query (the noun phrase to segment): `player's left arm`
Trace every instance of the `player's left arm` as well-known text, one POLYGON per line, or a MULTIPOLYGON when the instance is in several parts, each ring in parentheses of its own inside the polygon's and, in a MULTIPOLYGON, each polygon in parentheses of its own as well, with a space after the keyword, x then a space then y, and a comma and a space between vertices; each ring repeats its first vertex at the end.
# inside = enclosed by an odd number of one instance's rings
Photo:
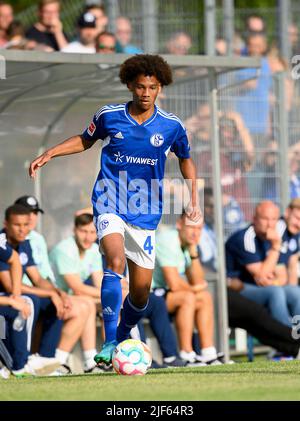
POLYGON ((30 266, 26 268, 26 272, 29 278, 34 286, 41 289, 46 290, 56 291, 56 289, 52 283, 42 277, 39 272, 36 266, 30 266))
POLYGON ((200 257, 198 251, 197 245, 191 245, 188 249, 191 259, 191 263, 190 265, 186 267, 185 273, 188 280, 194 291, 195 292, 200 291, 206 289, 207 285, 207 283, 205 279, 205 275, 204 270, 200 261, 200 257))
POLYGON ((288 265, 288 269, 287 267, 288 273, 288 284, 293 285, 298 285, 298 264, 299 254, 297 253, 295 254, 294 254, 289 258, 288 265))
POLYGON ((186 211, 187 216, 194 222, 200 223, 203 219, 202 212, 199 205, 199 201, 197 189, 196 169, 192 158, 179 158, 179 165, 181 173, 183 177, 186 181, 189 191, 191 199, 187 208, 186 211))
POLYGON ((52 158, 68 155, 79 153, 84 151, 90 148, 97 140, 87 140, 81 135, 77 135, 71 137, 67 139, 55 146, 45 151, 42 155, 38 156, 35 160, 31 162, 29 169, 29 173, 30 177, 34 178, 36 174, 37 170, 49 162, 52 158))
POLYGON ((14 250, 13 250, 12 254, 9 260, 8 259, 8 263, 10 266, 10 274, 12 285, 12 295, 16 297, 21 295, 21 288, 23 272, 22 267, 20 260, 19 254, 14 250))

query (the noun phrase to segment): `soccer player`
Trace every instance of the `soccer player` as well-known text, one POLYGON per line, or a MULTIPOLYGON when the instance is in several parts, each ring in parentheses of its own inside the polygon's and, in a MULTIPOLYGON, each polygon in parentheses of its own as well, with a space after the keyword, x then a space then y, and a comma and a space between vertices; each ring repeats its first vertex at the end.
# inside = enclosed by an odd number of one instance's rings
MULTIPOLYGON (((12 371, 16 376, 25 374, 38 375, 45 375, 50 373, 59 366, 59 362, 51 358, 44 358, 37 355, 29 355, 31 334, 33 322, 33 315, 31 309, 33 305, 30 298, 21 296, 21 281, 23 272, 19 254, 7 243, 6 234, 0 233, 0 264, 4 264, 8 265, 12 284, 12 295, 7 294, 0 292, 0 316, 4 316, 7 327, 7 338, 3 344, 8 349, 12 359, 12 371)), ((9 372, 4 369, 2 375, 9 377, 9 372)), ((0 359, 0 369, 1 367, 1 357, 0 359)))
POLYGON ((82 152, 90 147, 99 139, 103 140, 101 159, 101 169, 95 184, 92 197, 95 223, 100 244, 100 251, 105 257, 107 264, 102 283, 101 296, 105 329, 105 342, 100 353, 95 356, 95 362, 109 364, 116 344, 127 338, 131 330, 143 316, 147 306, 155 258, 154 244, 155 230, 160 220, 162 211, 162 183, 167 156, 170 151, 175 153, 179 160, 179 166, 184 179, 189 180, 188 185, 191 197, 187 210, 187 216, 193 221, 198 221, 202 216, 197 200, 195 167, 191 158, 185 129, 179 119, 175 115, 165 112, 154 104, 162 88, 172 82, 172 70, 161 56, 141 54, 129 58, 121 66, 119 75, 121 82, 127 86, 132 95, 132 101, 125 104, 105 106, 98 110, 91 123, 82 135, 76 135, 49 149, 32 162, 29 169, 30 176, 35 177, 36 171, 54 157, 82 152), (126 257, 128 263, 130 284, 129 293, 124 301, 121 319, 118 326, 118 320, 122 299, 120 280, 123 276, 126 257))

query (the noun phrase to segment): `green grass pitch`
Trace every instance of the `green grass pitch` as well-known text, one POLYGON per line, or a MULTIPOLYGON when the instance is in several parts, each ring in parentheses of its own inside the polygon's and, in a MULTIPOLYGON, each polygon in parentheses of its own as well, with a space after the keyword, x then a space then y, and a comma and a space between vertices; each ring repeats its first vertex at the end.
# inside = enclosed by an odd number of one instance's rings
POLYGON ((300 361, 271 362, 259 361, 253 363, 239 363, 231 365, 177 369, 151 370, 144 376, 120 376, 112 373, 96 375, 87 375, 52 377, 40 377, 19 379, 11 377, 7 380, 0 379, 0 401, 23 400, 66 400, 122 401, 163 401, 236 400, 300 400, 300 361))

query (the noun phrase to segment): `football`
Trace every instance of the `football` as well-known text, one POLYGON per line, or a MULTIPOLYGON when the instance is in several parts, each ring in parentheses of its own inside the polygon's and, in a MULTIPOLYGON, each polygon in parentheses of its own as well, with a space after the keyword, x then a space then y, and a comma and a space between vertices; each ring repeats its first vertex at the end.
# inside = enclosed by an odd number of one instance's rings
POLYGON ((125 375, 145 375, 152 362, 152 356, 151 352, 149 348, 146 344, 139 340, 128 339, 118 344, 114 351, 112 359, 112 364, 114 369, 118 374, 125 375))

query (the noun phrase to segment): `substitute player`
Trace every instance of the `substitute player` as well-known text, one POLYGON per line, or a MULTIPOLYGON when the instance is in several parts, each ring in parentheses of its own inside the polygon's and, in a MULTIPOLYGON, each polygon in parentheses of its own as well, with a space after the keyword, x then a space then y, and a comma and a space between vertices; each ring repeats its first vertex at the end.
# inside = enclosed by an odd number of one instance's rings
POLYGON ((105 256, 107 264, 102 283, 101 294, 105 332, 105 342, 100 353, 95 356, 95 362, 109 364, 116 344, 127 338, 132 328, 142 318, 147 305, 155 258, 154 242, 156 229, 162 214, 162 183, 167 155, 171 151, 178 157, 180 169, 184 179, 189 180, 191 199, 187 209, 187 214, 191 221, 199 221, 202 216, 197 200, 195 167, 191 158, 185 129, 179 119, 175 115, 165 112, 155 105, 156 99, 163 86, 169 85, 172 81, 172 72, 170 66, 159 55, 146 55, 140 54, 127 59, 121 67, 119 76, 122 83, 126 84, 132 95, 132 101, 125 104, 103 106, 95 115, 92 122, 82 135, 74 136, 48 150, 30 164, 29 175, 34 178, 37 170, 54 157, 78 153, 90 148, 98 139, 102 140, 101 168, 93 190, 92 200, 94 212, 94 218, 100 243, 100 250, 105 256), (120 281, 124 272, 127 257, 130 282, 129 293, 124 302, 121 320, 117 329, 122 297, 120 281))

